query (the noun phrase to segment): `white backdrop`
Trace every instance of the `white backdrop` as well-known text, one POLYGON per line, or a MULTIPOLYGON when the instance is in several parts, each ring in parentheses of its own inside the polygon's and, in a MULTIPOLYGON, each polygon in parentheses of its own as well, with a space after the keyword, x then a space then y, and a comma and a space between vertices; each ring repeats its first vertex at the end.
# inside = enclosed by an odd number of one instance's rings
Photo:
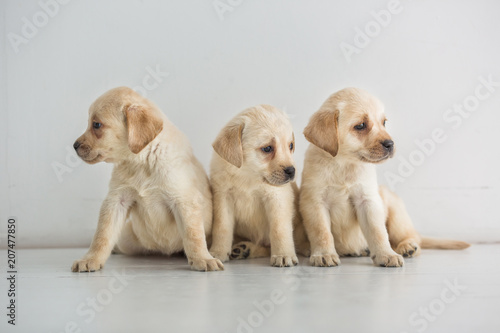
POLYGON ((100 204, 105 196, 112 166, 104 164, 91 166, 80 163, 70 146, 86 127, 88 106, 95 98, 114 86, 129 85, 148 95, 191 140, 196 155, 207 169, 212 152, 211 143, 220 129, 235 113, 255 104, 268 103, 286 110, 291 116, 297 138, 296 163, 300 171, 307 144, 301 133, 311 115, 331 93, 347 86, 356 86, 372 92, 384 102, 397 148, 396 157, 379 168, 380 182, 391 185, 403 197, 418 229, 426 235, 459 237, 471 241, 500 241, 499 207, 500 181, 500 129, 500 39, 500 3, 496 1, 347 1, 243 1, 239 0, 177 1, 103 1, 10 0, 1 2, 1 46, 0 197, 1 239, 5 240, 7 216, 16 216, 18 220, 18 246, 31 247, 88 246, 95 229, 100 204))

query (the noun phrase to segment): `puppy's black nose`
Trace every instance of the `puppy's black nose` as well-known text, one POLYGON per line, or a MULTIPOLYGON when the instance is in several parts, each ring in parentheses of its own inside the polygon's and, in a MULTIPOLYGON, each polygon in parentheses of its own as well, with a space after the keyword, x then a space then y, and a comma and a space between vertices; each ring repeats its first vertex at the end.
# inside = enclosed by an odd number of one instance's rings
POLYGON ((382 146, 388 151, 392 151, 394 147, 394 142, 391 140, 386 140, 381 142, 382 146))
POLYGON ((294 178, 295 172, 295 168, 292 166, 288 167, 287 167, 282 170, 286 173, 285 174, 290 178, 294 178))
POLYGON ((73 145, 74 149, 76 150, 80 147, 81 143, 77 141, 75 141, 75 143, 73 145))

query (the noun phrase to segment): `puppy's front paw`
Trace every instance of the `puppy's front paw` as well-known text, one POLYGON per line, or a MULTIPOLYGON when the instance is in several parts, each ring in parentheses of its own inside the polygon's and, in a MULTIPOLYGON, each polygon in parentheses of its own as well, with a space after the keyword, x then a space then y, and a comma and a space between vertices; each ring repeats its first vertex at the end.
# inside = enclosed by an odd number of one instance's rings
POLYGON ((73 263, 72 268, 72 272, 93 272, 99 270, 103 267, 104 263, 99 260, 92 258, 88 259, 85 259, 77 260, 73 263))
POLYGON ((399 243, 395 251, 404 257, 411 257, 416 256, 420 254, 420 248, 417 243, 417 242, 410 240, 406 240, 399 243))
POLYGON ((220 260, 216 258, 211 258, 209 259, 189 259, 189 263, 191 267, 191 269, 199 271, 217 271, 224 270, 224 266, 220 260))
POLYGON ((341 263, 339 257, 336 253, 333 253, 329 254, 311 255, 310 260, 311 265, 319 267, 332 267, 337 266, 341 263))
POLYGON ((293 255, 288 255, 290 256, 284 255, 272 255, 270 260, 271 266, 278 267, 289 267, 294 266, 298 264, 298 259, 296 255, 295 254, 293 255))
POLYGON ((390 253, 383 253, 375 254, 371 257, 375 265, 383 267, 401 267, 404 265, 404 261, 402 256, 393 252, 393 253, 388 252, 390 253))
POLYGON ((227 262, 229 259, 229 253, 228 251, 220 250, 210 250, 210 254, 215 258, 218 259, 222 262, 227 262))

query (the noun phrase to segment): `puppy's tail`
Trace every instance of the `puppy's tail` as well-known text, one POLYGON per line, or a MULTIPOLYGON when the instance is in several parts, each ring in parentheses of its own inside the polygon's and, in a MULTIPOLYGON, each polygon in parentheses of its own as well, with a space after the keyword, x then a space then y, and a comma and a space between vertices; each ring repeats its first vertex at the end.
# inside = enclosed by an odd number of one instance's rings
POLYGON ((424 249, 440 249, 459 250, 468 248, 472 244, 470 244, 466 242, 457 240, 437 239, 432 238, 422 237, 421 247, 424 249))

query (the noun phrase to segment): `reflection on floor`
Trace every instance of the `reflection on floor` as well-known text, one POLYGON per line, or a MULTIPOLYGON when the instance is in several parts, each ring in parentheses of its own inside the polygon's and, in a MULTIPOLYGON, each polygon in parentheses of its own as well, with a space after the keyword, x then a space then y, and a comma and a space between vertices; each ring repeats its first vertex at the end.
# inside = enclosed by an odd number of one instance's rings
MULTIPOLYGON (((341 267, 319 268, 309 266, 307 258, 301 257, 299 266, 291 268, 270 268, 268 259, 239 260, 226 263, 224 272, 191 272, 185 258, 111 256, 103 270, 92 273, 71 273, 70 269, 72 262, 84 254, 86 249, 19 250, 17 256, 18 261, 16 327, 9 326, 4 313, 0 326, 2 332, 269 332, 500 332, 500 268, 498 264, 500 245, 474 245, 465 251, 450 251, 424 250, 420 257, 406 260, 404 268, 383 268, 372 266, 370 258, 342 258, 341 267)), ((2 279, 0 283, 4 310, 7 303, 7 279, 2 279)), ((5 259, 7 251, 0 251, 5 259)))

